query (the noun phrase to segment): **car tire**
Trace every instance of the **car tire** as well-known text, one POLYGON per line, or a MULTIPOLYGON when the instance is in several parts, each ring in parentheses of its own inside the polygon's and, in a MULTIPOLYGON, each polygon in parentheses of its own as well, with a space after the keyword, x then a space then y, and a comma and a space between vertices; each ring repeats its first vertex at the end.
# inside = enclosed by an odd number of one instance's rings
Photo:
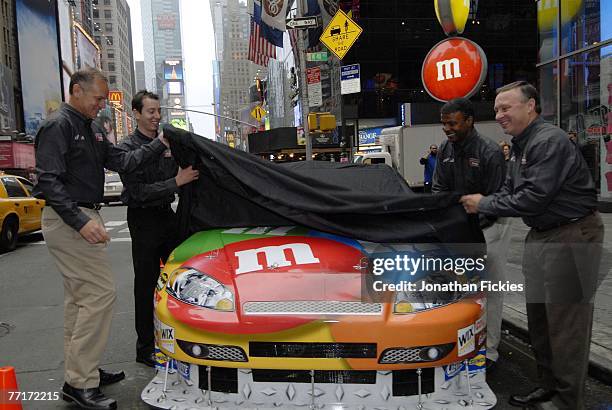
POLYGON ((0 250, 5 252, 14 250, 16 248, 17 244, 18 228, 19 230, 18 220, 14 217, 9 217, 4 221, 0 235, 0 250))

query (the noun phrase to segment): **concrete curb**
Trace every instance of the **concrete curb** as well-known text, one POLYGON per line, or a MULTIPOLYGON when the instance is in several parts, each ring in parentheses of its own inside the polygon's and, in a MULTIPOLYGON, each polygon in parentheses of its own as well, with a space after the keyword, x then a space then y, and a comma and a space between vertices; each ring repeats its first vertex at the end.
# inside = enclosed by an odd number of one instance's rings
MULTIPOLYGON (((612 358, 606 353, 602 347, 594 343, 591 343, 591 348, 589 362, 588 374, 592 377, 607 385, 612 386, 612 358)), ((511 334, 529 344, 529 337, 527 327, 526 316, 520 313, 511 311, 504 309, 504 317, 502 321, 502 328, 507 330, 511 334)))

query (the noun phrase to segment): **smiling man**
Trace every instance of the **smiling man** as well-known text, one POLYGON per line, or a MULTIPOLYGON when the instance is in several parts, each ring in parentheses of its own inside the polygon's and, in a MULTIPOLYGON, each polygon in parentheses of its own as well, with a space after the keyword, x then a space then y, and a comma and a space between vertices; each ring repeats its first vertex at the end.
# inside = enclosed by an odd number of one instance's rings
POLYGON ((588 168, 583 157, 564 131, 540 118, 541 111, 537 89, 528 83, 521 81, 498 88, 495 103, 496 119, 506 133, 513 136, 508 175, 501 192, 486 196, 478 194, 463 196, 461 201, 467 212, 499 216, 520 216, 531 229, 526 237, 523 261, 523 273, 525 277, 528 327, 538 369, 539 383, 529 394, 512 396, 509 403, 522 407, 540 406, 553 409, 584 409, 584 384, 587 372, 593 314, 593 303, 602 249, 603 225, 597 210, 597 194, 588 168))
MULTIPOLYGON (((135 326, 137 334, 136 351, 136 361, 154 367, 154 346, 153 299, 154 290, 159 274, 159 260, 165 262, 172 250, 178 245, 176 233, 178 222, 171 206, 179 187, 198 178, 198 171, 191 168, 179 169, 169 149, 161 156, 135 171, 120 173, 124 188, 121 198, 124 203, 128 205, 127 219, 132 241, 132 256, 135 276, 134 280, 135 326)), ((137 130, 118 146, 127 151, 137 150, 156 138, 161 118, 160 98, 155 94, 142 89, 133 97, 132 108, 137 124, 137 130)))
MULTIPOLYGON (((488 195, 497 192, 502 186, 505 176, 505 163, 502 150, 497 143, 479 134, 474 125, 475 115, 472 103, 467 98, 457 98, 446 103, 441 109, 441 121, 447 140, 442 143, 438 161, 434 172, 432 192, 454 191, 463 194, 471 194, 478 193, 488 195)), ((487 273, 485 278, 495 283, 505 281, 504 271, 511 234, 511 227, 509 218, 488 217, 481 214, 479 220, 487 245, 487 273)), ((487 350, 486 354, 487 370, 491 373, 499 358, 498 348, 501 336, 501 324, 503 304, 503 292, 487 292, 487 350)))
POLYGON ((117 402, 100 392, 99 386, 116 382, 124 378, 123 372, 112 373, 97 368, 109 338, 115 295, 114 276, 107 255, 107 246, 110 239, 98 210, 103 198, 104 174, 105 168, 116 171, 131 171, 150 159, 161 155, 165 148, 166 141, 157 137, 137 150, 129 152, 118 149, 104 136, 104 130, 92 121, 105 106, 108 90, 106 77, 99 70, 89 69, 75 72, 69 81, 69 101, 43 123, 36 137, 36 167, 38 178, 34 193, 37 197, 47 199, 42 215, 42 232, 50 253, 63 277, 64 291, 64 329, 65 383, 62 389, 63 399, 88 409, 116 409, 117 402))

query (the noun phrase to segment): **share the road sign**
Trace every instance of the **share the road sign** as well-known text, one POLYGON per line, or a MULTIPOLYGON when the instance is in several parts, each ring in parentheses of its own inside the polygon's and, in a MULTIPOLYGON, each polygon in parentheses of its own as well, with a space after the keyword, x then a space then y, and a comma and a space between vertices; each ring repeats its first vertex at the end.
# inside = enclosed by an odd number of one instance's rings
POLYGON ((288 19, 286 21, 286 27, 292 29, 298 29, 315 28, 319 26, 318 18, 316 16, 312 17, 303 17, 297 18, 299 17, 288 19))
POLYGON ((260 105, 258 105, 254 107, 250 114, 251 114, 252 117, 258 121, 261 122, 267 113, 260 105))
POLYGON ((341 60, 346 54, 363 31, 361 27, 356 23, 345 13, 339 9, 323 32, 320 37, 320 41, 341 60))

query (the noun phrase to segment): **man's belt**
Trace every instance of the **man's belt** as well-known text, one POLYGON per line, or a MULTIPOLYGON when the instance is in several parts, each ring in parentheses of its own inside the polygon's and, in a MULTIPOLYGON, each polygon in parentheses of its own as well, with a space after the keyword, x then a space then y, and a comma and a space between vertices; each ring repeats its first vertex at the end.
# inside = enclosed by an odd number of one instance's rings
POLYGON ((77 202, 77 206, 86 208, 94 210, 99 210, 101 209, 101 205, 100 203, 84 202, 77 202))
POLYGON ((574 218, 562 220, 554 223, 542 226, 534 227, 532 228, 536 231, 539 232, 543 232, 558 228, 567 225, 580 221, 587 217, 591 215, 596 211, 592 209, 589 213, 581 217, 574 218))

